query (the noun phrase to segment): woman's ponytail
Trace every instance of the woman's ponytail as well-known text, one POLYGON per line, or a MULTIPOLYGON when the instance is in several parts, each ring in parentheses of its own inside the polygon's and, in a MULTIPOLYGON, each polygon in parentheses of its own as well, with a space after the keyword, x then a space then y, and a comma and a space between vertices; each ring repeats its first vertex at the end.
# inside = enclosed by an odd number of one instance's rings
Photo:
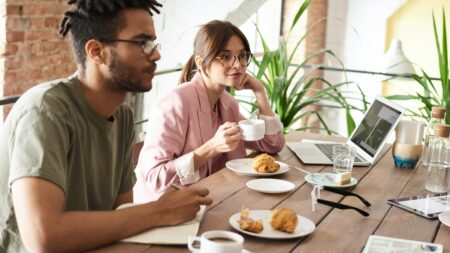
POLYGON ((181 72, 179 83, 180 84, 191 81, 197 70, 197 67, 195 63, 195 55, 192 55, 189 59, 185 64, 181 72))

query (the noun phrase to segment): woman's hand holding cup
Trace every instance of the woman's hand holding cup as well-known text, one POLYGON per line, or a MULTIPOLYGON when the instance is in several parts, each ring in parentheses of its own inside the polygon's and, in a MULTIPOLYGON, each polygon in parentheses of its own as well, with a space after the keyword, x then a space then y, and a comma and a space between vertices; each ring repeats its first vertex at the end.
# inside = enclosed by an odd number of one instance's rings
POLYGON ((239 144, 242 137, 237 124, 233 122, 226 122, 219 127, 213 138, 209 141, 212 147, 216 153, 223 153, 232 151, 237 148, 239 144))

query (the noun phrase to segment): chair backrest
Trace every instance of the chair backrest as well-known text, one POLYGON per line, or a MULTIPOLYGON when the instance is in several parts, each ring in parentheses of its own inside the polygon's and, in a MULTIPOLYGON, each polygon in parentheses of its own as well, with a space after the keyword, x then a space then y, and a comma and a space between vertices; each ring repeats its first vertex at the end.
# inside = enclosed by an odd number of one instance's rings
POLYGON ((144 142, 143 141, 141 142, 135 143, 133 147, 133 167, 136 167, 138 162, 140 152, 143 146, 144 142))

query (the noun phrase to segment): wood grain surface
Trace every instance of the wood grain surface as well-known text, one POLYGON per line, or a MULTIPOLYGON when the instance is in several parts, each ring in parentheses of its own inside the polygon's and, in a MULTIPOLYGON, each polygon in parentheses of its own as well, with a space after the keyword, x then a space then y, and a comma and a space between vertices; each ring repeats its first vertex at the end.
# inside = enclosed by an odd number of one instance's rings
MULTIPOLYGON (((199 235, 206 231, 215 230, 223 230, 234 231, 228 223, 229 217, 245 207, 255 210, 261 209, 270 210, 279 207, 288 207, 311 220, 317 225, 316 230, 308 236, 301 238, 285 240, 264 239, 243 235, 245 239, 244 248, 254 253, 267 252, 273 253, 300 252, 331 252, 335 253, 344 252, 362 252, 369 235, 381 235, 399 238, 440 243, 444 245, 445 252, 450 253, 450 228, 443 225, 436 219, 427 219, 388 204, 388 199, 418 195, 427 193, 424 186, 426 172, 424 167, 419 165, 417 169, 399 169, 394 167, 390 146, 388 143, 375 163, 370 167, 354 167, 352 175, 360 182, 351 190, 367 199, 373 206, 367 207, 355 197, 345 197, 341 195, 325 191, 321 191, 321 198, 354 206, 369 212, 370 217, 364 217, 353 210, 342 210, 318 204, 315 212, 312 211, 311 194, 313 187, 304 180, 305 173, 295 169, 274 178, 287 180, 295 184, 295 189, 291 192, 280 194, 266 194, 254 191, 246 187, 246 182, 256 177, 238 175, 226 168, 199 182, 198 184, 209 188, 214 202, 208 209, 200 228, 199 235)), ((190 252, 186 247, 127 244, 117 243, 91 252, 159 252, 190 252)), ((313 172, 332 172, 332 166, 311 166, 303 164, 289 148, 285 147, 275 158, 279 161, 313 172)), ((304 138, 321 140, 344 141, 344 138, 296 132, 286 135, 287 141, 298 141, 304 138)), ((249 158, 257 154, 251 153, 249 158)))

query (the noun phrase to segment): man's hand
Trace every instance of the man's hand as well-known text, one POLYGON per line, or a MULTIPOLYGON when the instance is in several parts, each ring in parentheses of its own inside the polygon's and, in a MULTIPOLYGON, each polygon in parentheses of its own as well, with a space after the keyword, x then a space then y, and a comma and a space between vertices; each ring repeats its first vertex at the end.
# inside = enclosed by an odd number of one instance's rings
MULTIPOLYGON (((104 245, 158 226, 178 224, 189 220, 195 217, 200 205, 208 205, 212 203, 211 199, 206 197, 209 193, 206 188, 191 187, 177 191, 171 191, 162 196, 160 200, 128 208, 111 211, 63 211, 65 195, 62 189, 52 182, 38 178, 26 177, 14 181, 12 185, 12 199, 21 237, 27 249, 31 252, 51 252, 84 251, 104 245)), ((121 195, 116 203, 127 202, 132 193, 121 195)))
POLYGON ((170 190, 163 195, 161 197, 156 203, 156 207, 161 207, 160 211, 162 212, 160 216, 161 218, 162 225, 174 225, 182 223, 193 219, 196 215, 200 208, 200 205, 209 205, 213 202, 211 198, 206 197, 209 193, 208 189, 201 187, 197 187, 188 187, 181 190, 170 190))

